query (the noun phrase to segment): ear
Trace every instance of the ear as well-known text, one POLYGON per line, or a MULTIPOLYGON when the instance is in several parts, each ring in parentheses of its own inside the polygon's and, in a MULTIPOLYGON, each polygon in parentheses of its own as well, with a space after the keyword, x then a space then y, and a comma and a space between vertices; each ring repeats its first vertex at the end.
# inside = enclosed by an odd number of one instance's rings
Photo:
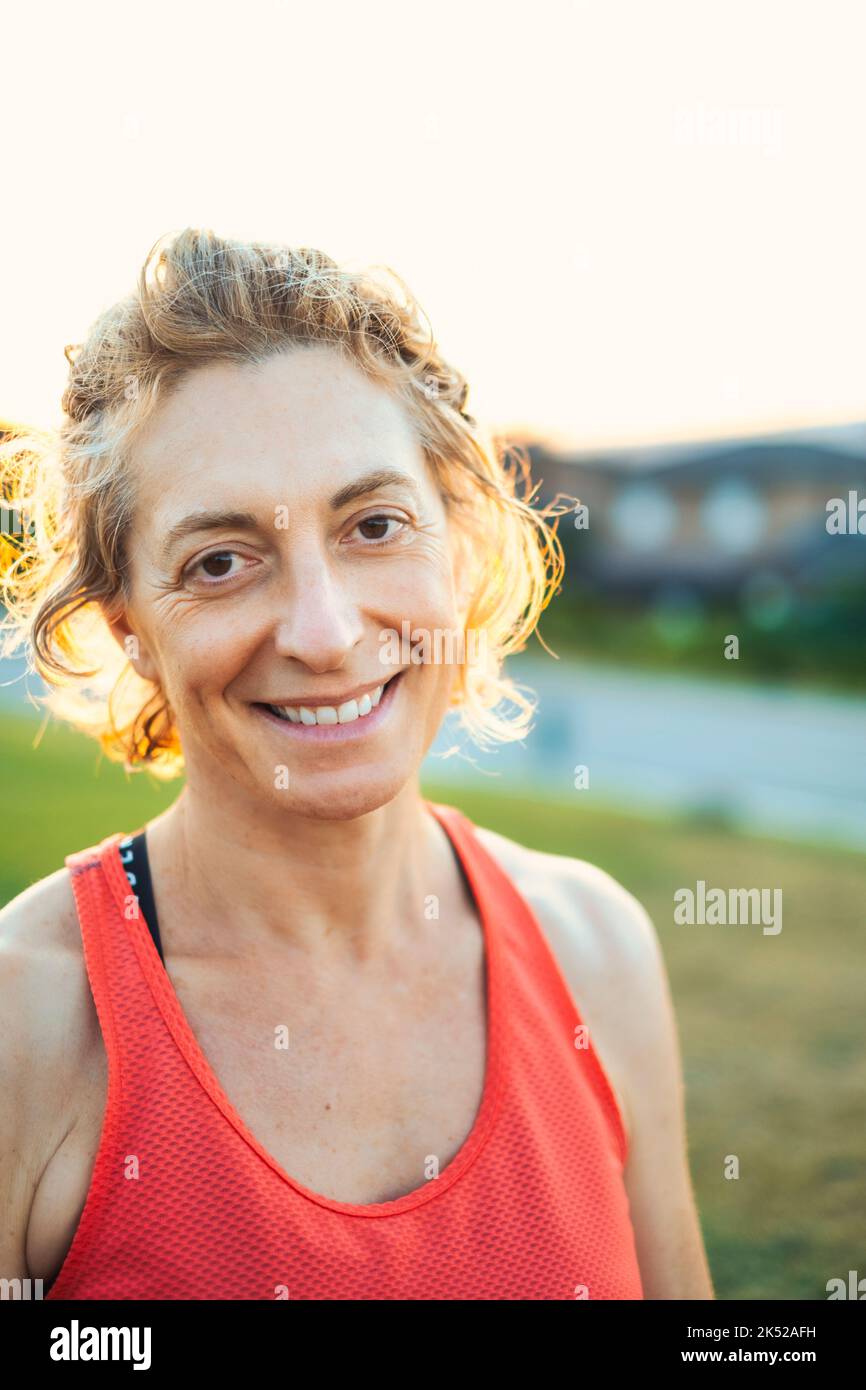
POLYGON ((137 630, 138 624, 131 625, 131 616, 120 598, 112 606, 101 605, 103 616, 115 640, 139 676, 146 680, 159 682, 158 668, 146 643, 137 630))

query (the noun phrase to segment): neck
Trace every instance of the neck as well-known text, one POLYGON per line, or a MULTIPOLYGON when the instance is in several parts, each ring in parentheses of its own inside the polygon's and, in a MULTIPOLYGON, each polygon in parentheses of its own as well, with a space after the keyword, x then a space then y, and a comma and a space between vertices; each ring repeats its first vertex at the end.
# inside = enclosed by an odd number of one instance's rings
POLYGON ((329 821, 287 816, 242 821, 214 797, 196 796, 188 784, 172 807, 147 825, 155 882, 165 886, 174 922, 183 923, 183 951, 208 954, 221 950, 217 935, 223 933, 228 954, 289 944, 310 952, 350 952, 360 961, 382 952, 401 931, 416 932, 425 923, 425 903, 431 894, 453 898, 461 893, 454 856, 446 834, 426 808, 417 783, 409 783, 391 801, 376 810, 350 820, 329 821))

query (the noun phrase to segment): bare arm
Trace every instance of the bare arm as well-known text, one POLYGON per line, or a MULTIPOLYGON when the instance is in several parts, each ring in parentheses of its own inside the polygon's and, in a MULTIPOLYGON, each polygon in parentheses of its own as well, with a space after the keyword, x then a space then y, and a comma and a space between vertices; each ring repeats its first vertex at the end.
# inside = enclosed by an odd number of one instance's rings
POLYGON ((714 1299, 714 1294, 692 1187, 688 1161, 684 1087, 680 1047, 667 974, 655 929, 644 909, 628 893, 615 909, 625 940, 614 944, 620 990, 619 1006, 626 1092, 632 1133, 625 1174, 645 1298, 652 1299, 714 1299))
POLYGON ((28 1226, 33 1199, 46 1166, 71 1127, 75 1089, 73 1080, 85 1037, 82 1008, 86 986, 83 958, 75 946, 77 925, 68 873, 64 869, 33 885, 0 912, 0 1208, 0 1278, 23 1279, 30 1275, 27 1257, 28 1226))

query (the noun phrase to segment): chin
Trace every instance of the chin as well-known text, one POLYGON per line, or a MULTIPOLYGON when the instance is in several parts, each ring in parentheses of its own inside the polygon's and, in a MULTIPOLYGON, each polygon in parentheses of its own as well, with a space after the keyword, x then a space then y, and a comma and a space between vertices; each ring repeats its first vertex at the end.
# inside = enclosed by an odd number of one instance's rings
POLYGON ((373 812, 393 801, 417 770, 413 767, 390 772, 384 769, 370 769, 364 776, 354 775, 347 771, 344 775, 332 774, 318 778, 298 779, 298 784, 290 791, 271 793, 280 798, 278 804, 295 816, 322 821, 349 821, 373 812))

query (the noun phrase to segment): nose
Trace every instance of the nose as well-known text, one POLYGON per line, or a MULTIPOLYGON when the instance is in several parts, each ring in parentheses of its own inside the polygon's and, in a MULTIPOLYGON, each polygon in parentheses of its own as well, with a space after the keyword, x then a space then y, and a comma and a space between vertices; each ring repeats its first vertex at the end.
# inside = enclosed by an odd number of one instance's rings
POLYGON ((293 554, 287 586, 283 588, 279 598, 280 608, 276 625, 275 644, 278 655, 297 660, 312 671, 323 673, 341 667, 348 653, 363 639, 363 623, 356 601, 348 586, 329 564, 327 557, 315 547, 303 548, 299 545, 293 554))

